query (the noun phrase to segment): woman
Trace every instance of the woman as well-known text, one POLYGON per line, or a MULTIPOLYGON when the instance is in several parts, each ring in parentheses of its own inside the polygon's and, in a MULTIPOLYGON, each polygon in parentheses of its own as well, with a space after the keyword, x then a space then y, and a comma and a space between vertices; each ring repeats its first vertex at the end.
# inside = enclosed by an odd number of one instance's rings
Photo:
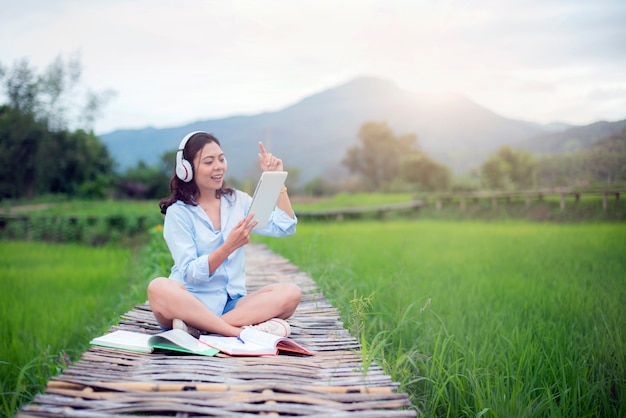
MULTIPOLYGON (((290 283, 271 284, 247 295, 245 279, 244 246, 249 243, 250 234, 258 222, 252 221, 253 213, 247 213, 252 199, 248 194, 227 187, 224 181, 227 169, 227 162, 218 140, 211 134, 204 132, 192 132, 182 140, 177 153, 175 173, 170 182, 171 196, 160 201, 159 205, 164 216, 164 236, 174 261, 170 276, 156 278, 148 285, 148 300, 158 323, 165 329, 178 328, 198 337, 201 331, 229 336, 239 336, 243 327, 255 325, 260 330, 283 336, 290 335, 290 326, 285 320, 293 314, 301 298, 301 291, 297 285, 290 283)), ((256 233, 273 236, 288 236, 295 233, 297 221, 285 187, 283 187, 268 226, 256 233)), ((283 171, 283 161, 265 150, 260 142, 259 163, 263 171, 283 171)))

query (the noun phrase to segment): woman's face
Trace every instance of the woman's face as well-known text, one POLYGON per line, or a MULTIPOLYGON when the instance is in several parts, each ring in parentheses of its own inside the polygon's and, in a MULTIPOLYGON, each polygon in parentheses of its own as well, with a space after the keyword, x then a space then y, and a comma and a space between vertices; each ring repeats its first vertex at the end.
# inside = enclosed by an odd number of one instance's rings
POLYGON ((198 188, 201 192, 206 191, 214 191, 220 189, 223 183, 227 167, 226 159, 223 152, 218 144, 214 142, 209 142, 197 153, 194 159, 194 179, 198 188))

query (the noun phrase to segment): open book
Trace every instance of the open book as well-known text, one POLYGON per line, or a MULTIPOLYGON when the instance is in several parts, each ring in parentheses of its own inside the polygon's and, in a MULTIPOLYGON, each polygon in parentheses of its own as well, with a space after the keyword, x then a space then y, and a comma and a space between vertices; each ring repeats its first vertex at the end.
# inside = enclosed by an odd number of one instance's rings
POLYGON ((249 328, 245 328, 240 335, 240 337, 227 337, 213 334, 209 335, 201 335, 200 341, 225 353, 234 356, 276 356, 280 351, 311 355, 315 354, 289 338, 279 336, 249 328))
POLYGON ((207 345, 185 332, 178 329, 173 329, 157 334, 148 334, 124 330, 117 330, 91 340, 89 344, 138 352, 150 353, 156 350, 161 350, 176 351, 207 356, 213 356, 220 351, 207 345))

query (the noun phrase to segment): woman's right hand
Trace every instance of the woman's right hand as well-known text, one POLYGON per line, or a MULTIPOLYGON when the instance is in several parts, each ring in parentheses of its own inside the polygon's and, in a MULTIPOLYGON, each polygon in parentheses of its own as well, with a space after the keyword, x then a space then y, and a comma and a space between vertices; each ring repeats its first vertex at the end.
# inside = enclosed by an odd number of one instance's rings
POLYGON ((249 243, 250 239, 250 234, 253 229, 257 226, 258 220, 253 221, 254 213, 250 213, 233 228, 225 242, 225 243, 231 250, 231 252, 249 243))

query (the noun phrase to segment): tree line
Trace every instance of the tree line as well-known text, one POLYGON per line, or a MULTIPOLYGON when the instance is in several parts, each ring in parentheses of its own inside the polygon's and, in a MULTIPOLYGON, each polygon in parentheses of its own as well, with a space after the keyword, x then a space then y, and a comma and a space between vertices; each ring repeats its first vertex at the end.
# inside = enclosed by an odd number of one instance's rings
POLYGON ((534 190, 541 188, 570 187, 623 187, 626 182, 626 130, 599 141, 590 148, 566 154, 537 157, 525 150, 504 145, 492 154, 479 166, 470 172, 469 181, 461 182, 453 177, 449 168, 434 159, 421 149, 414 134, 396 136, 386 123, 369 122, 362 126, 359 133, 359 143, 349 149, 342 162, 350 172, 359 176, 365 189, 374 191, 387 190, 407 190, 427 192, 440 191, 475 191, 479 190, 508 191, 534 190))
MULTIPOLYGON (((117 173, 115 164, 106 147, 92 131, 91 126, 106 104, 115 94, 111 91, 97 92, 80 90, 81 65, 79 56, 73 55, 69 59, 57 58, 40 74, 24 58, 9 68, 0 64, 0 78, 7 102, 0 105, 0 199, 29 199, 50 194, 60 194, 72 197, 95 198, 113 197, 124 198, 161 198, 169 193, 168 185, 176 150, 164 153, 157 165, 148 165, 141 161, 123 173, 117 173)), ((382 191, 423 191, 526 190, 544 187, 624 184, 626 180, 626 130, 598 142, 591 148, 568 154, 537 157, 527 151, 504 146, 492 154, 463 181, 454 177, 449 167, 431 157, 420 147, 416 133, 398 135, 384 122, 366 122, 359 129, 356 145, 348 149, 341 163, 357 178, 338 186, 325 179, 314 179, 300 189, 308 194, 318 195, 336 192, 338 187, 345 190, 382 191)), ((231 185, 237 185, 237 180, 229 179, 231 185)))
POLYGON ((106 104, 115 94, 111 91, 98 92, 80 90, 81 70, 80 57, 75 54, 66 59, 60 56, 40 73, 25 59, 19 60, 10 68, 0 64, 0 77, 6 102, 0 105, 0 199, 30 199, 51 194, 85 198, 124 197, 150 198, 167 195, 171 165, 166 169, 149 166, 141 162, 124 173, 116 173, 115 163, 106 147, 93 132, 92 125, 106 104))

